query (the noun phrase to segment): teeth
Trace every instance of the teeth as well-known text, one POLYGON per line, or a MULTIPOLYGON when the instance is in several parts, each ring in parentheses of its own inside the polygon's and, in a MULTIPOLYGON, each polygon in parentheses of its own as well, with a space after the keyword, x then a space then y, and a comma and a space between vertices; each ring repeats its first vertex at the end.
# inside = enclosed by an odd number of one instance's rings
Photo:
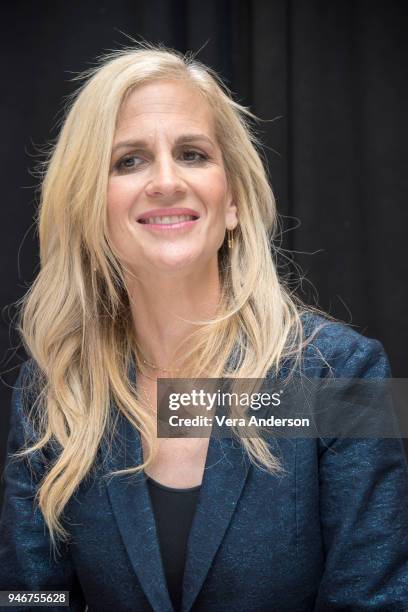
POLYGON ((151 224, 172 224, 181 222, 186 221, 194 220, 196 218, 191 215, 175 215, 173 216, 158 217, 154 217, 148 218, 143 220, 144 223, 151 224))

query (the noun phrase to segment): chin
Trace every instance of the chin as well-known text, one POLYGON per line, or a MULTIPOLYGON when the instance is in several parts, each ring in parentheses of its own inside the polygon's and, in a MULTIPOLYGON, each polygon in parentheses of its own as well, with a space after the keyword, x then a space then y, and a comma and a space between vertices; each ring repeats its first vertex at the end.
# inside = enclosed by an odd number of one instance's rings
POLYGON ((191 272, 196 271, 201 267, 199 258, 197 257, 183 255, 179 254, 180 255, 166 256, 151 260, 151 267, 153 267, 159 271, 164 272, 169 275, 179 276, 182 273, 191 274, 191 272))

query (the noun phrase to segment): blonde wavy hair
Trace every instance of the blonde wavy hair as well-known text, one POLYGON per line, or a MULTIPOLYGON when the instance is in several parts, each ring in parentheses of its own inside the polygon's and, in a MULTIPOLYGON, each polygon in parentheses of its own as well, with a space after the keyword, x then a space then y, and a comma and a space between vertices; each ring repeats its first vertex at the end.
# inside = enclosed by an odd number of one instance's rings
MULTIPOLYGON (((183 351, 184 377, 212 377, 263 378, 272 367, 277 371, 284 358, 291 356, 295 368, 306 342, 301 316, 306 308, 278 278, 273 242, 278 228, 275 201, 258 148, 259 143, 251 125, 255 117, 249 109, 237 103, 216 73, 192 57, 161 46, 140 44, 103 55, 95 66, 78 77, 85 80, 71 99, 59 137, 44 165, 38 221, 41 265, 40 272, 23 300, 19 328, 27 351, 36 365, 38 393, 30 411, 38 438, 19 454, 24 455, 45 449, 48 444, 57 444, 58 457, 45 473, 38 487, 37 500, 54 543, 56 535, 63 540, 69 535, 62 524, 62 513, 68 501, 95 463, 97 452, 104 437, 112 441, 116 421, 111 410, 112 405, 145 437, 149 451, 144 463, 126 472, 139 472, 148 467, 156 453, 155 420, 128 374, 131 363, 139 363, 140 351, 135 335, 123 266, 112 249, 107 229, 107 191, 113 139, 121 106, 131 91, 146 83, 161 79, 181 79, 197 89, 212 108, 218 140, 239 217, 232 256, 224 242, 219 252, 221 295, 218 312, 212 319, 195 322, 196 328, 183 351), (227 368, 232 353, 237 358, 233 370, 227 368)), ((241 440, 252 462, 263 469, 279 472, 279 462, 263 439, 246 437, 241 440)))

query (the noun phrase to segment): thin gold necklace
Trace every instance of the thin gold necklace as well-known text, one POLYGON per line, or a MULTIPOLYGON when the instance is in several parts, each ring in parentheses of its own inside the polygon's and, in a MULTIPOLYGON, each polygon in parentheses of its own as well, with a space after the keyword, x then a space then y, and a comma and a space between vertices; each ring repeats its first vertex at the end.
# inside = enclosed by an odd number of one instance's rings
POLYGON ((148 379, 153 381, 157 383, 157 379, 155 378, 153 378, 149 376, 144 372, 143 373, 140 369, 140 374, 141 374, 148 379))
MULTIPOLYGON (((141 360, 143 364, 155 370, 156 370, 172 374, 174 373, 178 373, 182 370, 179 369, 169 370, 170 369, 161 368, 158 366, 148 361, 142 356, 141 355, 141 360)), ((145 368, 143 368, 143 370, 139 367, 140 374, 141 374, 148 379, 152 381, 157 383, 157 378, 154 378, 145 373, 145 368)))
POLYGON ((168 373, 178 373, 182 370, 180 369, 168 369, 160 367, 148 361, 142 356, 141 357, 141 361, 146 365, 153 369, 168 373))

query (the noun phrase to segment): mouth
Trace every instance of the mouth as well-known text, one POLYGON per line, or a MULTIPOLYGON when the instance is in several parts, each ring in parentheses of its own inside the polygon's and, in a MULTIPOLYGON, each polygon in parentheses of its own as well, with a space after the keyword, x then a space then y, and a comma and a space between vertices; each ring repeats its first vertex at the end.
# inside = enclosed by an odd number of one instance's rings
POLYGON ((195 215, 172 215, 170 216, 159 216, 145 217, 138 220, 138 223, 142 225, 154 227, 169 228, 185 227, 193 224, 200 218, 195 215))

